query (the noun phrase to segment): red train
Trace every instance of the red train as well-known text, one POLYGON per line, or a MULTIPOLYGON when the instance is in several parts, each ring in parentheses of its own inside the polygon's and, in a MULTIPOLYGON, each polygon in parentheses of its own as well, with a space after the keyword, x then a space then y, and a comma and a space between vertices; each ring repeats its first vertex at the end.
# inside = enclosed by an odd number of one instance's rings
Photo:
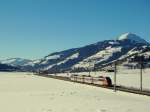
POLYGON ((94 84, 107 87, 112 86, 112 82, 110 77, 98 76, 100 77, 95 77, 83 75, 81 75, 83 76, 74 74, 70 76, 70 80, 77 82, 87 83, 92 84, 94 84))

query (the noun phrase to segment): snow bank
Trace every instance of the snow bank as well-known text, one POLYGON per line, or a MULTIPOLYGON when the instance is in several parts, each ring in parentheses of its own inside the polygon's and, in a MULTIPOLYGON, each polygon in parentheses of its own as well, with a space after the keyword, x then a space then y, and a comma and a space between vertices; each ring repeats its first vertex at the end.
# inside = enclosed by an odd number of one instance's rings
POLYGON ((146 96, 132 94, 128 93, 120 92, 115 93, 111 90, 84 85, 71 82, 68 82, 54 79, 37 76, 27 73, 0 73, 0 104, 1 106, 0 111, 3 112, 140 112, 144 111, 145 112, 149 112, 150 102, 150 98, 146 96))

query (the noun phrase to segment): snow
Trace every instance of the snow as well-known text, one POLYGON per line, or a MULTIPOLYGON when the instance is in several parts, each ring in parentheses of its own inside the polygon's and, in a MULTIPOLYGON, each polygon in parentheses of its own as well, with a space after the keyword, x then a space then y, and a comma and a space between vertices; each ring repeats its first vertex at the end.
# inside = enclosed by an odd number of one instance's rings
POLYGON ((11 58, 9 59, 1 60, 0 63, 5 64, 11 65, 14 66, 24 66, 29 64, 27 63, 32 63, 32 61, 27 59, 17 58, 11 58))
POLYGON ((80 53, 76 53, 68 57, 64 60, 56 64, 58 65, 62 64, 70 60, 78 58, 79 54, 80 53))
POLYGON ((41 61, 43 62, 39 64, 47 64, 48 62, 48 60, 44 60, 46 61, 41 61))
POLYGON ((146 56, 150 56, 150 51, 148 52, 143 53, 145 57, 146 56))
POLYGON ((42 61, 39 59, 35 59, 37 60, 34 60, 23 65, 26 66, 34 66, 36 64, 40 63, 42 61))
POLYGON ((41 63, 40 62, 42 61, 39 59, 35 60, 34 59, 33 64, 41 63))
MULTIPOLYGON (((60 65, 67 62, 68 61, 72 59, 78 58, 79 54, 80 53, 76 53, 66 58, 65 60, 61 61, 58 63, 50 65, 43 69, 46 70, 53 68, 52 67, 56 65, 60 65)), ((44 61, 44 62, 41 63, 44 64, 48 61, 44 61)))
POLYGON ((45 68, 43 69, 46 70, 47 70, 51 68, 57 64, 51 64, 53 65, 49 65, 45 68))
POLYGON ((78 58, 79 54, 80 53, 76 53, 71 56, 66 59, 73 59, 78 58))
POLYGON ((60 58, 60 55, 53 55, 46 57, 47 60, 56 59, 60 58))
POLYGON ((147 44, 149 42, 147 42, 143 39, 135 34, 131 33, 124 33, 126 34, 122 34, 118 39, 119 40, 124 40, 128 39, 132 41, 134 41, 138 43, 143 43, 147 44))
POLYGON ((13 58, 13 59, 2 60, 1 63, 4 64, 8 64, 13 62, 17 60, 13 58))
POLYGON ((80 84, 76 83, 63 81, 54 79, 37 76, 35 76, 29 73, 0 73, 0 104, 1 106, 0 111, 3 112, 140 112, 144 111, 145 112, 149 112, 150 102, 150 98, 147 96, 138 95, 129 93, 121 92, 116 92, 116 93, 111 90, 106 89, 102 88, 94 87, 87 85, 80 84))
POLYGON ((135 50, 135 48, 131 49, 130 52, 129 50, 127 54, 126 52, 126 54, 121 56, 119 59, 123 59, 127 57, 128 56, 138 53, 140 51, 135 50))
MULTIPOLYGON (((43 61, 39 64, 44 64, 42 65, 47 64, 48 64, 49 60, 57 59, 60 58, 60 55, 50 55, 52 56, 47 56, 44 61, 43 61)), ((53 64, 54 65, 50 65, 46 68, 45 69, 45 70, 49 69, 55 65, 53 64)))
POLYGON ((114 45, 115 44, 117 44, 115 45, 120 44, 116 41, 112 42, 109 42, 109 44, 114 45))
POLYGON ((85 59, 77 64, 73 66, 73 68, 84 67, 90 67, 88 66, 93 67, 96 62, 97 62, 97 63, 102 61, 105 60, 106 60, 111 57, 113 53, 117 52, 121 52, 122 47, 112 47, 114 48, 110 47, 108 47, 104 50, 100 51, 94 55, 91 56, 85 59))

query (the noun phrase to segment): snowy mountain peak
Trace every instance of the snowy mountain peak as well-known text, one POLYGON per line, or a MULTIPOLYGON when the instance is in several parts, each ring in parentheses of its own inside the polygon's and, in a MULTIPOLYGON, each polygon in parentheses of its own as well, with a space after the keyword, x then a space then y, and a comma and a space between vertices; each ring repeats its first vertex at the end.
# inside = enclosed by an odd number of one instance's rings
POLYGON ((0 63, 9 65, 14 66, 23 66, 23 65, 28 63, 32 61, 31 60, 20 58, 9 58, 11 59, 0 60, 0 63))
POLYGON ((124 33, 126 34, 122 34, 118 39, 119 40, 129 40, 133 41, 137 43, 141 43, 148 44, 148 42, 143 39, 139 36, 135 34, 131 33, 124 33))

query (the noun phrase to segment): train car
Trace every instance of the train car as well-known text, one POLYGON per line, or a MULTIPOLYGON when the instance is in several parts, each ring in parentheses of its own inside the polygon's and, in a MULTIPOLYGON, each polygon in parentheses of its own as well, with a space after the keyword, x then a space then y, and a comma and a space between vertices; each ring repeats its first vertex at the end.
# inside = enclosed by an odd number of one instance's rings
POLYGON ((112 86, 112 82, 110 78, 111 77, 107 77, 99 76, 101 77, 97 77, 92 80, 94 80, 93 83, 96 84, 104 86, 112 86))
POLYGON ((108 87, 106 86, 112 86, 112 82, 110 78, 111 77, 102 77, 104 76, 95 77, 83 75, 79 75, 73 74, 72 76, 71 74, 70 80, 77 82, 86 83, 90 84, 94 84, 104 86, 108 87))
POLYGON ((89 76, 85 76, 84 78, 84 82, 87 83, 93 84, 93 77, 89 76))

